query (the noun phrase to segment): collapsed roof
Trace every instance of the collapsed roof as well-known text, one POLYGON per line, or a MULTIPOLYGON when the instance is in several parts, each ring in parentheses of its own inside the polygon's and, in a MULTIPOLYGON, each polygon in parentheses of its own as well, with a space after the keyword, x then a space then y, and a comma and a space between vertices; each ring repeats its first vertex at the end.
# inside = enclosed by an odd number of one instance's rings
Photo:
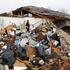
POLYGON ((0 16, 8 16, 11 15, 11 16, 15 16, 18 17, 18 13, 20 16, 23 17, 23 16, 21 16, 21 10, 23 15, 27 13, 30 13, 39 17, 63 18, 63 19, 70 19, 70 15, 67 14, 66 13, 58 12, 58 11, 53 11, 54 10, 47 9, 42 7, 35 7, 35 6, 26 6, 26 7, 21 7, 16 9, 17 9, 12 11, 12 13, 10 12, 10 13, 2 13, 2 14, 0 14, 0 16), (13 14, 13 15, 12 15, 13 14))

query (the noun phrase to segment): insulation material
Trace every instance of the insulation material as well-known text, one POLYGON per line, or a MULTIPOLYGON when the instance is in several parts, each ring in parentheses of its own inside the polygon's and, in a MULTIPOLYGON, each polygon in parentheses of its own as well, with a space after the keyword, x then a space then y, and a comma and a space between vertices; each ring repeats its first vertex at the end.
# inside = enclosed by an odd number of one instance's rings
POLYGON ((22 40, 20 42, 21 47, 24 47, 28 41, 28 39, 26 38, 22 38, 22 40))
POLYGON ((14 67, 14 70, 26 70, 28 68, 26 67, 14 67))

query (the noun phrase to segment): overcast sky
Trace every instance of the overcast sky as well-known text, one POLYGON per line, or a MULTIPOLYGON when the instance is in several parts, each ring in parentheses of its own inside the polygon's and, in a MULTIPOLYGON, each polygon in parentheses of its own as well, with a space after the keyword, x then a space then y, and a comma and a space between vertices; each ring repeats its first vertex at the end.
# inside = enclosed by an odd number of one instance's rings
POLYGON ((66 12, 70 14, 70 0, 0 0, 0 13, 1 13, 13 10, 17 8, 30 5, 35 6, 43 7, 48 8, 55 10, 65 11, 66 12))

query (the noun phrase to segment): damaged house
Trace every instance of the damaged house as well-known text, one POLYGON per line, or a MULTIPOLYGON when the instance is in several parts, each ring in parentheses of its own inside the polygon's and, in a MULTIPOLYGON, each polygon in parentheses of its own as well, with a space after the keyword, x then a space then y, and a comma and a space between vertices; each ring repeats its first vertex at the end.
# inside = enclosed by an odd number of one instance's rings
POLYGON ((60 12, 51 10, 50 9, 46 9, 41 7, 39 8, 40 7, 31 6, 27 6, 25 7, 17 8, 17 9, 12 11, 9 13, 4 13, 0 14, 0 16, 11 17, 16 17, 23 18, 28 17, 33 18, 31 17, 36 18, 46 19, 46 23, 48 19, 52 21, 57 27, 62 29, 67 32, 70 33, 70 31, 68 31, 70 27, 70 23, 69 25, 70 21, 70 15, 60 12), (67 28, 68 28, 68 29, 67 30, 67 28))
MULTIPOLYGON (((5 32, 8 32, 13 28, 16 28, 16 34, 12 35, 12 32, 10 37, 6 34, 7 35, 4 39, 6 43, 7 44, 3 44, 3 42, 2 41, 0 45, 4 47, 2 49, 6 50, 6 52, 7 54, 3 54, 3 61, 4 59, 8 60, 6 63, 6 61, 1 64, 3 64, 8 65, 5 70, 19 70, 17 69, 24 70, 65 70, 63 69, 68 70, 70 67, 69 63, 70 61, 70 34, 69 36, 70 32, 70 15, 68 15, 64 13, 43 8, 41 7, 29 6, 25 6, 27 7, 22 7, 7 13, 4 13, 0 14, 0 16, 1 20, 0 20, 2 28, 0 28, 1 33, 3 33, 2 30, 5 32), (30 26, 30 31, 27 32, 25 29, 26 29, 26 23, 28 19, 30 24, 31 28, 30 26), (8 55, 9 55, 7 52, 10 52, 11 53, 9 57, 7 58, 6 59, 6 55, 8 55), (19 30, 20 35, 18 35, 17 30, 19 30), (7 59, 10 58, 11 57, 13 58, 9 59, 7 59), (6 30, 6 31, 4 30, 5 28, 6 30), (9 48, 6 47, 10 46, 9 47, 9 48), (18 41, 16 40, 19 39, 18 41), (61 46, 60 44, 61 41, 61 46), (3 26, 2 24, 3 22, 3 26), (56 30, 56 34, 55 32, 56 30)), ((2 34, 1 37, 2 39, 2 34)), ((15 33, 15 29, 14 30, 15 33)))
MULTIPOLYGON (((57 26, 59 29, 62 29, 64 32, 67 32, 68 34, 70 34, 70 15, 60 12, 47 9, 41 7, 35 7, 35 6, 26 6, 26 7, 17 8, 17 9, 10 12, 10 13, 2 13, 2 14, 0 14, 0 16, 10 17, 9 18, 13 17, 13 18, 16 18, 19 17, 19 19, 21 19, 21 20, 19 21, 21 25, 20 26, 19 28, 21 28, 21 31, 23 28, 22 26, 26 22, 27 19, 29 19, 30 20, 30 22, 33 26, 37 27, 37 26, 39 26, 40 24, 42 24, 42 23, 49 23, 49 26, 51 22, 53 23, 55 26, 57 26), (22 18, 24 18, 22 19, 22 18), (23 20, 25 20, 23 21, 23 20), (22 22, 21 21, 22 21, 22 22)), ((69 39, 69 35, 66 40, 69 39)), ((18 21, 17 22, 13 22, 17 24, 18 21)), ((10 21, 6 23, 10 23, 10 21)), ((66 33, 64 37, 67 35, 66 33)), ((68 41, 70 43, 69 40, 68 41)), ((16 20, 16 19, 15 20, 16 20)), ((18 19, 17 19, 18 20, 18 19)), ((25 27, 24 28, 25 28, 25 27)), ((33 27, 34 28, 34 27, 33 27)))

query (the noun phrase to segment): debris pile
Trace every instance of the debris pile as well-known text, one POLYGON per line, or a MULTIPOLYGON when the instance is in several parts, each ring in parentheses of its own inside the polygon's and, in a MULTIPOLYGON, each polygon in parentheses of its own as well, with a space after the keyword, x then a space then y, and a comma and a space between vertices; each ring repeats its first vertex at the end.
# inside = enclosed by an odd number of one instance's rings
POLYGON ((7 65, 10 70, 14 69, 14 64, 16 63, 16 59, 17 60, 24 63, 26 67, 27 68, 23 70, 69 70, 70 68, 69 61, 70 63, 70 54, 69 50, 68 52, 65 52, 64 48, 64 44, 63 46, 61 40, 62 39, 57 32, 57 29, 53 27, 47 27, 46 25, 42 25, 38 27, 38 28, 31 31, 30 32, 28 28, 27 32, 22 32, 18 34, 16 34, 16 30, 15 29, 11 30, 11 32, 8 33, 4 33, 1 38, 0 41, 0 64, 3 65, 7 65), (13 31, 13 33, 10 33, 12 32, 13 31))

